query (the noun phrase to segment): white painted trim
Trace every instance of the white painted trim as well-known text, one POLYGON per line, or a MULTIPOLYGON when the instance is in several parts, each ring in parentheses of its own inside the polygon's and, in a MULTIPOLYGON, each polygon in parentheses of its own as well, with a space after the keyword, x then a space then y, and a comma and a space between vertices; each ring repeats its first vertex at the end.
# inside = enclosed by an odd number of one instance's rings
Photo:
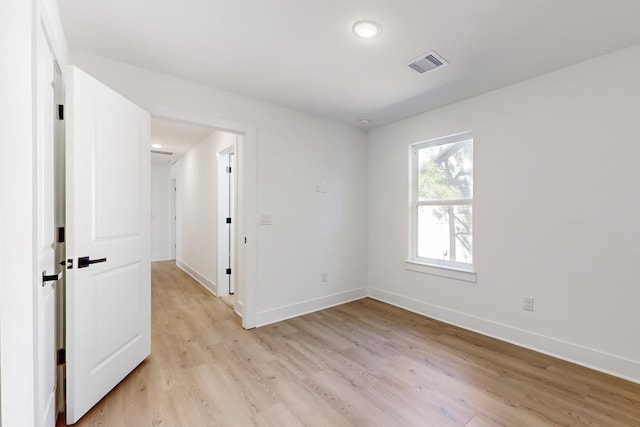
POLYGON ((475 271, 468 271, 447 266, 437 266, 410 260, 405 260, 405 266, 406 270, 426 274, 434 275, 453 279, 461 281, 476 283, 477 281, 477 275, 475 271))
POLYGON ((171 261, 174 259, 169 256, 168 258, 166 255, 164 256, 151 259, 151 262, 170 261, 171 261))
POLYGON ((243 303, 236 300, 234 308, 235 313, 242 317, 243 309, 243 303))
POLYGON ((196 270, 191 267, 185 263, 179 260, 176 260, 176 266, 183 270, 204 287, 214 295, 217 296, 217 285, 196 270))
POLYGON ((640 384, 640 362, 628 359, 543 335, 517 328, 501 323, 478 317, 412 298, 373 287, 368 287, 369 297, 452 325, 504 341, 586 367, 622 378, 640 384))
POLYGON ((274 309, 258 312, 256 318, 256 326, 262 326, 321 310, 353 301, 361 299, 367 296, 367 288, 363 287, 356 289, 338 293, 317 298, 286 306, 279 307, 274 309))

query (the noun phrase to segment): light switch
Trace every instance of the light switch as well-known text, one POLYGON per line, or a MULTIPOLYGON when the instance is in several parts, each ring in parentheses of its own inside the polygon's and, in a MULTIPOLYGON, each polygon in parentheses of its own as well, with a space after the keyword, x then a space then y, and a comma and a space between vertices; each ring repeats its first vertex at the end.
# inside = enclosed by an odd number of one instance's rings
POLYGON ((263 225, 271 225, 272 223, 272 215, 270 214, 261 214, 260 217, 260 224, 263 225))

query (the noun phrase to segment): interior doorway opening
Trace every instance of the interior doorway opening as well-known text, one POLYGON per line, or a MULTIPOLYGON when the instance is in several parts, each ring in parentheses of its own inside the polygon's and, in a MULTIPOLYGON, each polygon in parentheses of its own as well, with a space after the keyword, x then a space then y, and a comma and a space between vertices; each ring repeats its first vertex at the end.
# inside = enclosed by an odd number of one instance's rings
MULTIPOLYGON (((162 147, 152 155, 152 182, 163 181, 165 184, 152 185, 152 192, 157 190, 159 194, 152 194, 152 206, 157 207, 158 211, 152 212, 153 224, 166 224, 168 238, 164 244, 161 237, 164 233, 162 226, 152 230, 152 241, 168 246, 168 257, 154 257, 155 260, 175 259, 176 265, 189 274, 212 293, 224 299, 242 317, 243 312, 239 257, 236 249, 245 247, 238 240, 240 223, 244 220, 239 207, 238 191, 242 191, 243 178, 241 162, 244 136, 214 127, 173 118, 169 119, 154 117, 152 121, 152 143, 162 147), (155 196, 160 202, 153 202, 155 196), (166 204, 161 200, 166 197, 166 204), (169 218, 166 222, 161 217, 169 218), (160 237, 154 239, 154 234, 160 237)), ((151 252, 166 253, 161 247, 153 247, 151 252)))

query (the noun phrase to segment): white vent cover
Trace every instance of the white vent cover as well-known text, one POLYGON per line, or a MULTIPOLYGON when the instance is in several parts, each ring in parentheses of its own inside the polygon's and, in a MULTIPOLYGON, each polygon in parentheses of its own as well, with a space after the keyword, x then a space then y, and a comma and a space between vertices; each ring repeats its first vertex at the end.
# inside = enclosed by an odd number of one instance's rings
POLYGON ((448 65, 448 62, 434 51, 432 50, 407 63, 407 66, 419 73, 422 74, 444 66, 448 65))
POLYGON ((163 151, 155 150, 151 150, 151 153, 156 154, 167 155, 171 155, 175 154, 173 152, 163 151))

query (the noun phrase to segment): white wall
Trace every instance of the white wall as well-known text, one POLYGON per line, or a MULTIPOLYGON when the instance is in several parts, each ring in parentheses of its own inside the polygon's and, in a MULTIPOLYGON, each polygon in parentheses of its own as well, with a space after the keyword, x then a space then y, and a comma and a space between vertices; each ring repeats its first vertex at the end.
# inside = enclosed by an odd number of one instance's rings
POLYGON ((168 164, 151 164, 151 260, 154 261, 171 259, 171 225, 170 216, 171 214, 170 169, 168 164))
POLYGON ((640 382, 640 341, 638 337, 640 289, 635 266, 640 255, 640 200, 638 196, 640 145, 640 45, 370 131, 369 144, 369 254, 368 279, 371 296, 453 323, 607 371, 640 382), (474 206, 474 250, 477 284, 406 271, 408 212, 408 144, 463 131, 472 131, 475 137, 474 206), (525 295, 535 296, 535 312, 522 311, 522 300, 525 295))
POLYGON ((0 297, 1 376, 2 418, 3 425, 33 425, 35 408, 35 374, 34 370, 35 356, 34 306, 35 298, 35 231, 34 176, 33 89, 32 70, 35 65, 33 58, 32 20, 35 12, 31 2, 17 1, 2 2, 0 9, 0 71, 0 183, 0 201, 0 267, 2 285, 0 297))
POLYGON ((356 128, 125 64, 79 52, 72 52, 73 62, 97 78, 154 114, 169 110, 184 112, 246 124, 255 128, 255 141, 245 141, 256 146, 255 168, 246 171, 245 176, 255 176, 254 186, 258 190, 247 196, 247 200, 255 199, 258 213, 272 214, 273 226, 257 226, 257 217, 248 218, 248 223, 256 228, 255 239, 251 234, 246 249, 255 251, 256 265, 251 273, 255 278, 255 301, 245 301, 245 309, 255 311, 255 324, 260 325, 363 296, 366 292, 367 195, 366 191, 367 163, 366 133, 356 128), (329 193, 315 193, 315 182, 328 182, 329 193), (329 283, 320 284, 320 271, 328 271, 329 283))
POLYGON ((177 196, 176 207, 177 213, 176 232, 177 240, 176 263, 187 271, 214 293, 218 294, 217 283, 218 239, 218 171, 217 152, 235 143, 237 136, 226 132, 213 131, 210 135, 182 156, 172 167, 172 177, 176 178, 177 196))

